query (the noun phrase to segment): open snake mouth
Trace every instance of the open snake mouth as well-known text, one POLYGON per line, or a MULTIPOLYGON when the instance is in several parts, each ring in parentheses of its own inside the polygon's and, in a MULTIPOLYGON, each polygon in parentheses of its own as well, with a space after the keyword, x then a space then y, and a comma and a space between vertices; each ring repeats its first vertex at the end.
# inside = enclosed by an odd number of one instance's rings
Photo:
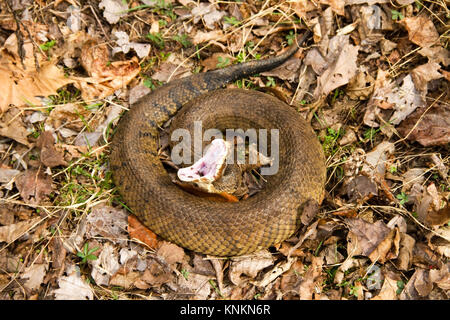
POLYGON ((204 156, 197 161, 192 166, 179 169, 177 173, 179 180, 186 182, 199 182, 212 183, 221 177, 226 165, 225 161, 230 148, 230 143, 222 139, 214 139, 206 150, 204 156))

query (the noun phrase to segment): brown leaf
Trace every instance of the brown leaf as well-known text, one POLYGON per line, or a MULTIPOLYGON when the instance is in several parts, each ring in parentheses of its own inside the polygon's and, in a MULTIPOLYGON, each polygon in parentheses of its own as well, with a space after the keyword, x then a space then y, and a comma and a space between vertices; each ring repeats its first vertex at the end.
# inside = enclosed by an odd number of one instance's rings
POLYGON ((261 73, 261 75, 266 76, 276 77, 282 80, 287 80, 291 82, 294 82, 298 77, 298 72, 300 68, 301 64, 301 59, 298 58, 294 56, 278 67, 273 69, 272 70, 261 73))
POLYGON ((110 62, 108 48, 106 44, 99 44, 97 40, 90 39, 83 44, 80 57, 82 65, 90 76, 90 78, 76 78, 76 86, 80 88, 84 100, 88 100, 101 99, 112 94, 118 89, 125 87, 133 78, 139 74, 140 70, 140 66, 137 57, 124 61, 118 61, 110 62))
POLYGON ((318 282, 321 282, 320 276, 322 272, 322 266, 324 261, 323 257, 319 256, 319 257, 312 256, 311 264, 305 274, 301 283, 299 287, 299 294, 300 300, 311 300, 315 292, 315 287, 318 282))
POLYGON ((10 243, 16 240, 26 233, 28 232, 38 224, 40 220, 40 218, 36 218, 24 221, 23 221, 5 226, 1 226, 0 229, 0 242, 5 242, 10 243))
POLYGON ((57 93, 56 90, 65 85, 74 81, 64 75, 64 71, 56 66, 57 60, 47 60, 47 57, 38 50, 34 51, 34 46, 31 40, 26 36, 23 46, 25 53, 24 63, 25 67, 22 64, 21 59, 18 55, 16 34, 12 33, 0 50, 0 83, 2 83, 2 95, 0 95, 0 113, 7 111, 10 104, 20 107, 27 104, 32 104, 41 105, 41 100, 36 97, 46 96, 57 93), (36 54, 39 65, 39 69, 36 67, 34 58, 36 54))
POLYGON ((367 177, 363 175, 358 175, 347 184, 346 188, 346 192, 350 202, 357 200, 365 201, 373 197, 378 195, 378 189, 376 185, 372 180, 367 177))
POLYGON ((235 59, 234 57, 228 54, 219 52, 215 52, 217 53, 214 53, 209 57, 201 62, 201 65, 204 66, 204 71, 213 70, 218 69, 218 65, 222 64, 226 64, 228 61, 228 64, 232 64, 232 63, 235 59))
POLYGON ((51 131, 44 131, 39 137, 36 143, 37 147, 41 149, 40 157, 40 161, 46 166, 51 168, 57 166, 62 165, 66 166, 68 164, 64 159, 63 154, 57 151, 55 147, 55 140, 51 131))
POLYGON ((348 218, 345 220, 349 227, 348 244, 348 249, 349 255, 353 256, 361 254, 367 256, 368 256, 377 248, 379 244, 391 234, 391 230, 385 225, 383 221, 379 220, 374 223, 370 223, 360 218, 352 219, 348 218))
POLYGON ((28 290, 35 291, 39 288, 43 281, 46 274, 48 268, 48 264, 41 264, 35 263, 25 269, 20 277, 22 279, 27 279, 24 285, 28 290))
POLYGON ((397 300, 397 280, 392 279, 387 276, 385 276, 382 288, 381 289, 377 296, 374 297, 370 300, 397 300))
POLYGON ((429 81, 441 78, 444 76, 439 72, 441 66, 435 62, 428 62, 428 63, 421 65, 417 67, 412 70, 411 74, 415 87, 424 94, 426 94, 428 90, 427 86, 429 81))
POLYGON ((20 111, 16 108, 12 108, 1 117, 0 124, 0 136, 4 136, 12 139, 20 143, 29 147, 31 146, 31 142, 30 144, 26 137, 30 134, 27 130, 21 119, 20 115, 20 111))
POLYGON ((144 243, 151 248, 155 249, 158 245, 157 237, 156 234, 146 227, 133 215, 129 215, 128 218, 128 230, 130 237, 130 238, 134 238, 144 243))
POLYGON ((159 70, 152 75, 151 78, 162 82, 167 82, 172 79, 176 79, 181 77, 182 76, 186 75, 189 70, 186 68, 182 66, 181 67, 177 65, 170 62, 165 62, 160 65, 160 66, 159 70))
POLYGON ((41 170, 37 169, 29 169, 17 177, 15 183, 18 189, 23 200, 27 203, 36 205, 41 203, 47 196, 51 194, 53 190, 52 183, 52 177, 48 175, 41 170))
POLYGON ((115 208, 109 206, 99 205, 94 207, 90 213, 86 218, 86 235, 88 239, 93 238, 99 235, 106 238, 111 241, 115 242, 119 241, 123 241, 127 239, 127 214, 125 210, 115 208))
POLYGON ((170 265, 177 264, 175 263, 180 263, 184 260, 185 254, 184 249, 180 247, 175 244, 165 241, 162 241, 162 243, 157 252, 157 255, 163 258, 170 265))
POLYGON ((273 257, 269 252, 264 250, 265 251, 260 251, 252 255, 244 257, 235 257, 232 262, 230 266, 229 273, 229 277, 232 283, 238 286, 246 281, 244 275, 250 278, 250 279, 254 279, 261 270, 269 266, 273 265, 273 257))
POLYGON ((439 35, 432 21, 427 17, 423 15, 413 17, 408 17, 401 20, 400 23, 405 27, 408 32, 409 37, 410 41, 422 47, 429 47, 439 42, 439 35))
POLYGON ((150 285, 156 287, 158 287, 173 280, 173 274, 168 272, 158 263, 154 261, 147 268, 144 273, 141 279, 150 285))
POLYGON ((437 104, 432 107, 425 113, 426 109, 422 107, 412 114, 397 128, 400 134, 407 136, 408 140, 416 141, 424 146, 428 146, 445 145, 450 143, 450 107, 445 104, 437 104))
POLYGON ((329 53, 326 60, 327 60, 329 66, 319 77, 317 81, 317 87, 314 93, 314 97, 325 96, 327 95, 333 90, 348 83, 356 74, 357 68, 356 61, 358 53, 359 47, 350 44, 348 35, 344 36, 336 36, 330 40, 329 53), (334 51, 333 55, 329 54, 334 51))
POLYGON ((415 244, 415 239, 407 234, 406 233, 402 233, 401 235, 399 252, 397 262, 396 260, 396 265, 399 270, 408 271, 412 263, 413 253, 414 248, 415 244))
POLYGON ((114 247, 111 243, 107 242, 102 246, 100 254, 96 250, 95 254, 99 256, 96 260, 90 261, 92 268, 91 275, 97 285, 109 285, 110 278, 116 274, 120 267, 117 254, 114 247))
POLYGON ((398 254, 400 238, 400 234, 397 228, 393 228, 389 233, 377 246, 368 256, 373 263, 376 262, 383 264, 383 263, 392 258, 396 258, 398 254), (394 252, 390 251, 394 248, 394 252))

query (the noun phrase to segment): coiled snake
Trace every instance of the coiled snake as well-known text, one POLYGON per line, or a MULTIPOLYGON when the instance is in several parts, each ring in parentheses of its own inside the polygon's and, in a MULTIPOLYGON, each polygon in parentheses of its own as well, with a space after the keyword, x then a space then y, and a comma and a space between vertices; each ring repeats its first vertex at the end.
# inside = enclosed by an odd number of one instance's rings
POLYGON ((295 53, 298 48, 295 44, 283 54, 269 59, 248 62, 175 80, 153 91, 135 103, 121 119, 111 145, 110 167, 113 173, 113 179, 127 205, 143 223, 158 235, 181 246, 198 252, 219 256, 230 256, 246 254, 279 243, 293 234, 299 228, 302 205, 309 200, 322 202, 326 175, 325 160, 321 146, 311 127, 295 110, 273 96, 252 90, 232 89, 220 89, 226 85, 243 77, 275 68, 284 62, 295 53), (279 129, 279 169, 277 174, 268 177, 264 189, 248 199, 235 203, 214 202, 185 192, 173 183, 158 157, 159 127, 180 110, 193 110, 193 118, 202 121, 203 128, 279 129))

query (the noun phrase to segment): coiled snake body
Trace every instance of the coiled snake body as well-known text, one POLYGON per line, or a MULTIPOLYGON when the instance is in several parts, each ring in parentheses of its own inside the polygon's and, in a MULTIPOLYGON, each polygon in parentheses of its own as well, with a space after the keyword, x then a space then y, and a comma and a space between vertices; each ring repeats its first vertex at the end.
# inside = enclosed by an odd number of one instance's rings
POLYGON ((297 49, 295 45, 282 55, 268 59, 244 63, 213 71, 197 74, 170 82, 139 100, 121 119, 111 145, 110 167, 113 173, 113 179, 126 203, 143 223, 160 236, 181 246, 198 252, 219 256, 230 256, 246 254, 279 243, 293 234, 299 228, 302 205, 308 200, 314 200, 320 203, 323 197, 326 172, 322 149, 311 127, 288 105, 267 94, 239 89, 221 89, 226 84, 249 75, 269 70, 280 65, 290 57, 297 49), (248 199, 235 203, 216 202, 195 196, 182 190, 173 183, 158 157, 159 127, 180 109, 194 119, 201 120, 204 128, 279 129, 279 169, 277 174, 268 177, 264 189, 248 199))

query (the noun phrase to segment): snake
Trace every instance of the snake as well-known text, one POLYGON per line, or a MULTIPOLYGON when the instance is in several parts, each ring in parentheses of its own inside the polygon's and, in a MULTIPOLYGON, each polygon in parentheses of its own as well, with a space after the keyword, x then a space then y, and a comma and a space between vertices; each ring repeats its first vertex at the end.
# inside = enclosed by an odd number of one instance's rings
POLYGON ((322 202, 325 192, 326 170, 325 159, 322 147, 310 124, 291 106, 272 95, 254 90, 226 88, 226 85, 248 76, 276 68, 292 57, 310 33, 308 31, 282 54, 265 59, 253 60, 210 71, 198 73, 166 83, 138 100, 121 117, 115 129, 110 146, 110 168, 113 180, 126 207, 147 227, 162 238, 192 251, 214 256, 228 257, 248 254, 277 245, 291 236, 300 228, 303 209, 308 201, 322 202), (238 202, 218 202, 191 194, 173 183, 159 156, 160 137, 161 127, 178 113, 201 122, 204 128, 277 129, 279 133, 278 152, 279 162, 278 173, 265 177, 266 181, 263 189, 246 199, 238 202))

